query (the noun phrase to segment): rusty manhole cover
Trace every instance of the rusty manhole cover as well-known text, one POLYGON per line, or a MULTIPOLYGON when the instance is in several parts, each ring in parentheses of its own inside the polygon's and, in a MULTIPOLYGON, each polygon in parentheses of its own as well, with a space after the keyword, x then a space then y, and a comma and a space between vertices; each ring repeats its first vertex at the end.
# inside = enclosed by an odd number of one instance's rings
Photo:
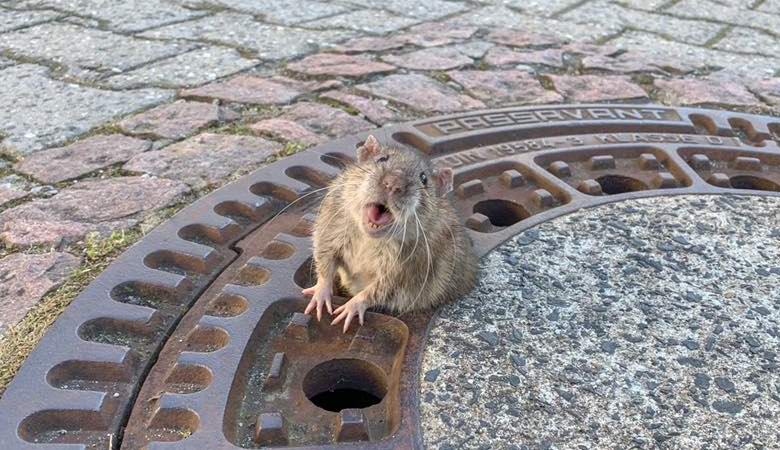
MULTIPOLYGON (((126 252, 81 294, 49 331, 0 400, 0 441, 3 449, 39 448, 38 444, 61 444, 56 448, 179 448, 338 447, 350 445, 368 449, 421 448, 418 400, 419 370, 431 313, 396 317, 371 312, 365 325, 346 333, 304 316, 300 288, 312 285, 310 227, 320 196, 297 198, 323 186, 341 170, 340 161, 351 158, 365 134, 334 141, 267 166, 191 205, 126 252)), ((453 200, 481 255, 528 227, 581 208, 640 197, 691 194, 733 194, 780 195, 780 119, 720 111, 631 105, 587 105, 504 109, 433 118, 379 130, 380 142, 409 144, 457 171, 453 200)))

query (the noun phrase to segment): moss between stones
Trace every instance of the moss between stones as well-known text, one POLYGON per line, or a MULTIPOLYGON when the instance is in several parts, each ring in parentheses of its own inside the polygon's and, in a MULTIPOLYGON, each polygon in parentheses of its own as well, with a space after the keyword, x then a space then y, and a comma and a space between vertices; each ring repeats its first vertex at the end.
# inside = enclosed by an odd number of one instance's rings
POLYGON ((126 231, 117 231, 102 239, 96 234, 89 235, 82 246, 66 249, 71 253, 81 255, 83 259, 79 268, 58 288, 45 295, 39 303, 35 305, 19 323, 9 329, 0 340, 0 394, 1 396, 27 357, 32 352, 48 329, 65 309, 120 253, 140 239, 152 229, 192 201, 192 200, 161 210, 138 226, 126 231))

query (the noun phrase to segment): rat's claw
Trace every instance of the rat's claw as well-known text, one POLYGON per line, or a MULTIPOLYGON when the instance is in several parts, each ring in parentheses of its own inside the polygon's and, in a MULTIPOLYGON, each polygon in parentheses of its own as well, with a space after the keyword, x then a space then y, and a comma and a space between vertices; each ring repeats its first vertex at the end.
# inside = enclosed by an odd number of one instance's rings
POLYGON ((307 297, 312 296, 316 293, 316 284, 315 286, 301 290, 302 294, 303 295, 307 297))
MULTIPOLYGON (((316 309, 317 315, 317 320, 320 321, 322 317, 323 304, 325 304, 328 312, 332 314, 332 295, 329 289, 319 288, 317 286, 308 289, 314 289, 312 297, 304 312, 305 314, 309 314, 316 309)), ((306 295, 305 290, 303 295, 306 295)))
POLYGON ((365 312, 368 307, 366 300, 359 295, 354 297, 344 304, 339 307, 332 313, 338 316, 330 324, 335 325, 344 320, 343 331, 345 334, 354 317, 357 316, 360 324, 363 325, 365 312))

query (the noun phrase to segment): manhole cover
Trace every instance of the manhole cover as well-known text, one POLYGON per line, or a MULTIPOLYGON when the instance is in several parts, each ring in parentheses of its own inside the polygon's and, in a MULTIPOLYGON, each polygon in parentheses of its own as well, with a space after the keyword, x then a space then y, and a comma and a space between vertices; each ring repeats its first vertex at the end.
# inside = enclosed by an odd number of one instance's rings
MULTIPOLYGON (((343 334, 300 313, 306 304, 298 292, 312 283, 310 228, 320 195, 303 196, 322 187, 339 172, 366 135, 357 135, 323 145, 265 167, 189 206, 125 253, 88 287, 53 326, 0 400, 0 440, 4 449, 38 448, 38 444, 61 444, 56 448, 181 448, 336 447, 359 444, 359 448, 421 448, 418 404, 419 370, 431 314, 398 317, 369 313, 366 325, 343 334)), ((379 141, 407 144, 456 169, 454 203, 480 255, 527 228, 578 209, 639 197, 691 194, 731 194, 780 195, 780 119, 720 111, 629 105, 587 105, 504 109, 433 118, 378 130, 379 141)))

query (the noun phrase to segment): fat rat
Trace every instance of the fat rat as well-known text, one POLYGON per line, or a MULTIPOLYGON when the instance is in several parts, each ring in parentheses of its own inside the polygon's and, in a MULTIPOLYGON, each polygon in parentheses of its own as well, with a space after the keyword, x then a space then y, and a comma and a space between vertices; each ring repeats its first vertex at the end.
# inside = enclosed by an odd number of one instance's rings
POLYGON ((316 286, 303 290, 304 295, 312 297, 304 313, 317 312, 317 319, 321 319, 323 304, 335 317, 331 324, 342 322, 345 333, 355 315, 363 325, 365 310, 376 305, 400 313, 429 308, 467 294, 476 283, 478 264, 469 240, 446 195, 452 188, 453 172, 450 168, 434 169, 429 161, 414 150, 400 147, 383 147, 370 135, 357 151, 357 163, 349 166, 332 182, 322 203, 314 227, 314 254, 317 276, 316 286), (353 297, 334 311, 331 304, 336 274, 340 283, 353 297))

